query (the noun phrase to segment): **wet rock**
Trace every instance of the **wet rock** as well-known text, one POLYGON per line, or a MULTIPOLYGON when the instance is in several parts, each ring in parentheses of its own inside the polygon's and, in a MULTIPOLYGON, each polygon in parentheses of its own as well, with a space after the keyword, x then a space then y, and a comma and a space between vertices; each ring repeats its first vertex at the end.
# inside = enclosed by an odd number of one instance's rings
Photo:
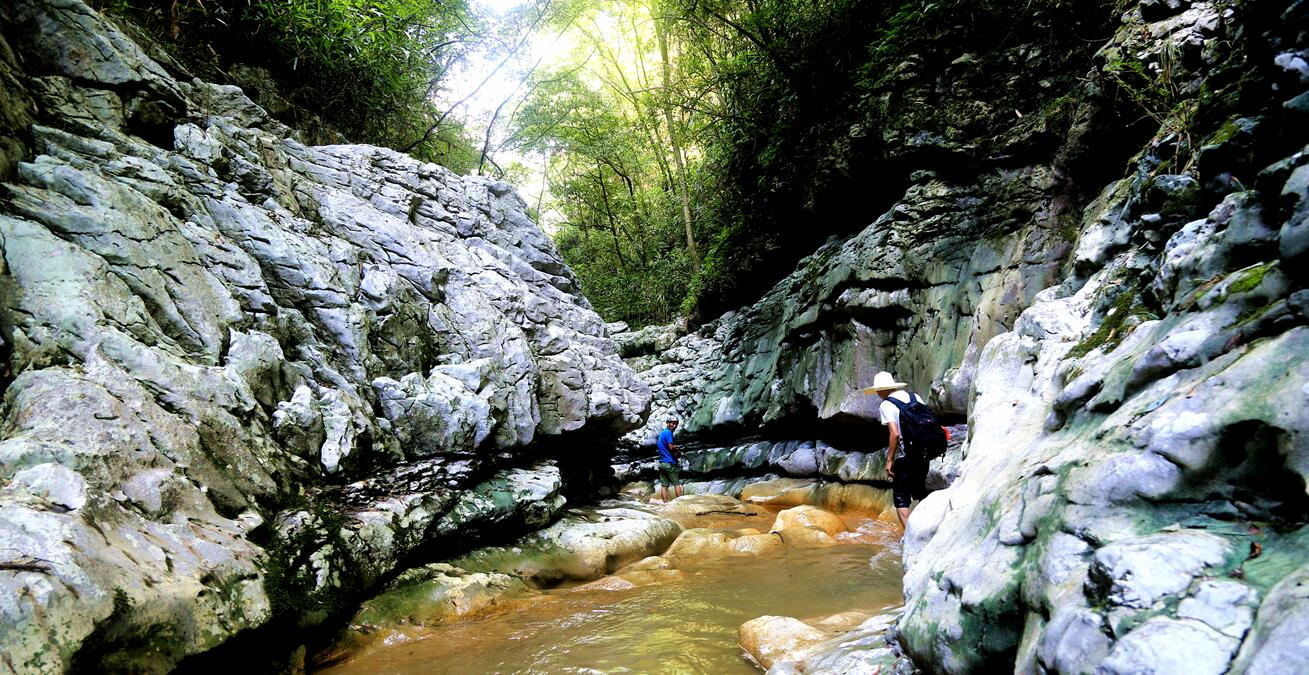
POLYGON ((782 660, 794 661, 802 657, 805 652, 830 637, 830 633, 818 629, 795 618, 776 616, 764 616, 742 624, 738 632, 738 639, 741 646, 754 661, 765 669, 771 668, 775 662, 782 660))
POLYGON ((746 517, 759 515, 762 511, 759 507, 752 507, 734 498, 725 495, 709 494, 685 495, 674 499, 660 508, 660 513, 669 516, 735 516, 746 517))
POLYGON ((790 527, 776 531, 787 547, 798 548, 818 548, 835 545, 837 541, 826 531, 816 527, 806 526, 802 527, 790 527))
POLYGON ((851 611, 814 620, 801 621, 787 617, 761 617, 742 625, 739 631, 740 643, 757 663, 764 665, 762 658, 769 658, 768 673, 858 673, 863 674, 913 672, 913 665, 899 655, 893 646, 892 629, 900 612, 890 611, 869 616, 869 612, 851 611))
POLYGON ((387 586, 384 592, 364 603, 351 623, 361 630, 395 624, 436 625, 453 620, 467 618, 503 607, 514 597, 527 594, 529 587, 520 579, 506 574, 470 572, 445 563, 436 563, 405 571, 387 586))
POLYGON ((666 557, 657 555, 644 558, 625 567, 622 571, 637 571, 666 570, 675 568, 675 563, 666 557))
POLYGON ((314 655, 314 663, 321 667, 358 657, 371 648, 412 639, 405 629, 412 626, 430 627, 505 610, 527 600, 531 590, 522 580, 509 575, 493 573, 473 573, 445 563, 434 563, 405 571, 387 585, 382 593, 364 602, 332 646, 314 655))
POLYGON ((772 532, 765 534, 761 533, 741 536, 732 541, 731 545, 733 552, 748 555, 763 555, 773 553, 786 547, 786 542, 779 533, 772 532))
POLYGON ((637 584, 621 576, 610 576, 578 586, 574 590, 581 592, 592 591, 606 591, 610 592, 631 590, 637 588, 637 584))
POLYGON ((770 531, 776 532, 793 527, 815 527, 832 536, 848 530, 842 518, 814 506, 802 505, 780 511, 770 531))
MULTIPOLYGON (((570 509, 559 521, 544 529, 524 536, 507 546, 485 547, 454 560, 454 564, 470 569, 512 574, 538 585, 546 585, 563 580, 591 580, 614 572, 628 563, 660 554, 678 539, 683 530, 676 522, 645 511, 621 507, 570 509)), ((656 566, 639 566, 632 569, 662 569, 656 566)))
POLYGON ((810 490, 819 484, 812 479, 778 478, 759 482, 744 487, 740 495, 740 499, 745 502, 750 503, 786 504, 794 506, 805 503, 810 490), (788 503, 793 499, 800 500, 793 504, 788 503))
POLYGON ((876 614, 849 630, 812 649, 799 665, 807 673, 913 673, 914 667, 894 646, 894 625, 900 614, 897 609, 876 614))

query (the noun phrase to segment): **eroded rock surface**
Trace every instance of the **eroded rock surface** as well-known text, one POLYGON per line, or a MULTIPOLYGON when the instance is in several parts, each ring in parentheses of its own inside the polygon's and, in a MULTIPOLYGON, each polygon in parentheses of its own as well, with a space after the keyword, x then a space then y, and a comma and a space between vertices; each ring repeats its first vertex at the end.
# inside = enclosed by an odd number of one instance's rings
MULTIPOLYGON (((69 668, 159 671, 278 616, 299 615, 312 622, 381 578, 408 551, 445 535, 475 536, 481 528, 543 527, 563 505, 567 476, 602 462, 579 451, 550 460, 516 458, 561 437, 609 439, 639 424, 649 401, 646 387, 624 363, 548 238, 525 216, 525 204, 507 184, 457 175, 388 150, 364 146, 307 147, 236 88, 186 80, 150 58, 113 24, 78 0, 18 0, 2 7, 4 77, 18 79, 33 107, 5 104, 4 131, 20 125, 33 153, 5 175, 0 214, 3 277, 5 388, 0 464, 0 552, 36 562, 37 570, 0 572, 1 650, 10 669, 43 673, 69 668)), ((24 148, 5 141, 3 159, 24 148)))
MULTIPOLYGON (((682 417, 690 468, 841 479, 826 463, 833 441, 775 450, 800 427, 821 438, 875 428, 875 407, 857 392, 878 369, 892 370, 942 410, 968 414, 968 440, 911 518, 905 542, 905 609, 894 634, 918 667, 931 672, 1172 672, 1274 671, 1276 662, 1301 663, 1307 650, 1290 637, 1305 622, 1304 556, 1309 540, 1309 387, 1309 276, 1309 133, 1304 3, 1202 2, 1124 4, 1117 33, 1100 49, 1083 85, 1070 92, 1050 157, 1026 147, 990 166, 926 167, 910 176, 903 198, 861 234, 824 247, 756 303, 684 337, 648 371, 657 409, 682 417), (1102 157, 1094 139, 1131 140, 1126 128, 1145 109, 1145 131, 1101 178, 1070 190, 1060 181, 1102 157), (717 446, 731 434, 769 439, 697 457, 696 435, 717 446), (1167 101, 1132 95, 1126 69, 1171 92, 1167 101), (1128 115, 1111 96, 1127 96, 1136 113, 1128 115)), ((1052 111, 1018 112, 1026 124, 1049 125, 1052 111)), ((881 480, 851 463, 845 475, 881 480)), ((646 443, 650 427, 627 438, 646 443)))
MULTIPOLYGON (((928 498, 911 518, 905 544, 907 609, 898 626, 899 642, 921 666, 940 672, 967 672, 996 667, 1043 672, 1252 672, 1305 658, 1305 646, 1293 647, 1283 629, 1299 623, 1307 605, 1287 592, 1303 569, 1309 508, 1306 492, 1309 412, 1309 314, 1304 313, 1304 226, 1309 187, 1305 147, 1286 143, 1287 125, 1303 124, 1285 97, 1300 93, 1309 82, 1283 76, 1269 48, 1287 49, 1302 37, 1258 21, 1259 12, 1235 15, 1198 1, 1183 12, 1158 21, 1129 11, 1111 49, 1143 49, 1147 62, 1161 53, 1145 39, 1210 47, 1233 16, 1245 17, 1258 45, 1247 45, 1272 84, 1273 104, 1253 117, 1232 120, 1205 143, 1200 177, 1152 172, 1162 148, 1152 144, 1137 158, 1133 174, 1109 186, 1084 215, 1069 281, 1041 292, 1010 331, 987 342, 978 361, 969 437, 958 482, 928 498)), ((1263 8, 1285 24, 1305 21, 1304 6, 1275 3, 1263 8)))

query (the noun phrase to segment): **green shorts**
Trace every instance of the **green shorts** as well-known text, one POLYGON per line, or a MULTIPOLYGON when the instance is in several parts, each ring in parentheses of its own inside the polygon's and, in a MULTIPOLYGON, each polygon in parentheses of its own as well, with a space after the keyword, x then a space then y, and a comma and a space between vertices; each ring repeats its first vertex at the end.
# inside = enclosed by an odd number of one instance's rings
POLYGON ((659 480, 663 486, 671 486, 680 484, 678 464, 659 462, 659 480))

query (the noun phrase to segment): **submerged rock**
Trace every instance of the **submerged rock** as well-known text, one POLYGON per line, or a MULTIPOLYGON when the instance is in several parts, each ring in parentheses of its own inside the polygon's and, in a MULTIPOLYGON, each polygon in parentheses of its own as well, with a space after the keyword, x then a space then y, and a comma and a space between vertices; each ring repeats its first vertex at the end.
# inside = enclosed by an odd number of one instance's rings
POLYGON ((806 651, 829 638, 832 635, 794 618, 777 616, 764 616, 742 624, 739 630, 739 641, 742 647, 758 665, 765 669, 771 668, 775 662, 785 659, 791 662, 800 659, 806 651))
POLYGON ((913 666, 894 647, 890 631, 899 615, 899 610, 871 615, 867 612, 851 611, 827 617, 802 621, 791 617, 763 616, 742 624, 738 632, 740 645, 755 662, 772 674, 817 673, 871 675, 914 672, 913 666))

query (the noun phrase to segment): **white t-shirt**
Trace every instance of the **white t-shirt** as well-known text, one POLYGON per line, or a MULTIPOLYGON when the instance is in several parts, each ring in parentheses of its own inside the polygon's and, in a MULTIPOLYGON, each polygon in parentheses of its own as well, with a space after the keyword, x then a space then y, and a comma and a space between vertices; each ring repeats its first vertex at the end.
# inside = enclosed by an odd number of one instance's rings
MULTIPOLYGON (((883 400, 879 406, 879 411, 882 424, 889 426, 890 422, 894 421, 898 427, 899 421, 900 409, 888 400, 883 400)), ((912 402, 909 393, 903 390, 898 390, 890 394, 889 398, 893 398, 902 402, 907 403, 912 402)), ((921 403, 922 401, 921 397, 914 393, 913 399, 921 403)))

